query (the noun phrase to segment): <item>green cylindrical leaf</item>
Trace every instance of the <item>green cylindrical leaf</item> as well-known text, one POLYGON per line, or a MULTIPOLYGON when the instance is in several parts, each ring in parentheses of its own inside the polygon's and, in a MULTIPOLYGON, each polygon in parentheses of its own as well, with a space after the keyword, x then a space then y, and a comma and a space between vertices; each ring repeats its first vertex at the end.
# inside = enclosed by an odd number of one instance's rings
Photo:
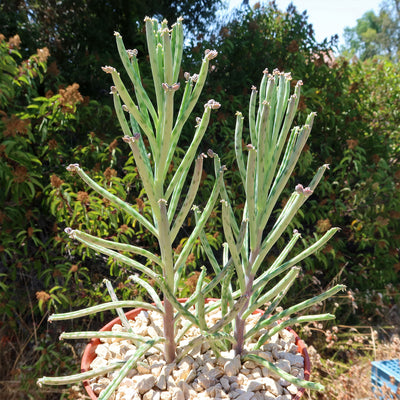
MULTIPOLYGON (((284 260, 297 241, 301 236, 298 232, 296 232, 277 258, 267 271, 263 272, 258 278, 254 280, 253 285, 253 291, 256 292, 262 290, 263 286, 264 288, 268 282, 272 279, 274 271, 278 270, 284 260)), ((281 273, 287 270, 289 267, 279 272, 281 273)), ((296 264, 294 263, 290 267, 296 264)))
POLYGON ((113 310, 119 308, 142 308, 162 313, 158 308, 148 303, 143 302, 139 301, 118 301, 114 302, 110 302, 90 307, 84 309, 66 313, 56 314, 49 315, 48 322, 63 320, 67 320, 85 316, 104 311, 113 310))
POLYGON ((277 265, 272 269, 265 272, 256 279, 253 286, 257 289, 260 288, 263 283, 267 278, 268 275, 272 276, 275 275, 274 272, 279 270, 283 272, 294 265, 298 264, 300 262, 317 251, 328 242, 333 235, 340 229, 338 228, 332 228, 325 233, 323 237, 307 248, 302 252, 285 263, 281 265, 277 265))
POLYGON ((297 386, 302 387, 313 390, 323 391, 325 387, 321 384, 299 379, 277 367, 272 363, 268 361, 261 357, 254 354, 247 354, 242 358, 242 362, 247 361, 252 361, 263 366, 267 368, 285 380, 297 386))
MULTIPOLYGON (((128 53, 123 42, 122 36, 117 32, 115 32, 116 41, 119 54, 124 67, 127 72, 129 77, 135 88, 135 92, 137 96, 140 107, 143 111, 144 106, 150 113, 156 126, 158 120, 156 112, 146 92, 143 87, 140 77, 137 73, 130 59, 129 58, 128 53)), ((137 64, 136 51, 130 51, 131 58, 133 63, 137 64)))
POLYGON ((191 114, 194 108, 197 103, 205 83, 208 71, 209 59, 206 55, 203 59, 199 74, 197 78, 195 86, 191 94, 190 99, 186 106, 184 111, 180 115, 177 119, 172 133, 172 137, 179 137, 183 127, 185 123, 191 114))
POLYGON ((205 267, 203 265, 196 285, 196 289, 193 297, 197 298, 196 305, 196 314, 199 321, 201 331, 207 331, 207 326, 205 316, 205 300, 203 295, 202 294, 202 288, 204 280, 206 276, 207 271, 205 267))
POLYGON ((179 17, 177 21, 173 26, 172 39, 173 61, 173 82, 177 82, 180 70, 183 51, 184 38, 182 22, 183 18, 179 17))
POLYGON ((255 111, 257 98, 257 93, 256 86, 255 88, 253 85, 250 99, 249 110, 249 128, 250 132, 251 144, 255 146, 257 142, 256 121, 255 111))
POLYGON ((74 230, 75 237, 80 237, 90 242, 103 247, 120 251, 124 251, 133 253, 144 257, 161 266, 161 261, 159 257, 141 247, 131 245, 123 243, 114 242, 109 240, 102 239, 91 235, 82 231, 74 230))
POLYGON ((272 325, 273 323, 293 314, 299 312, 325 300, 333 296, 340 291, 346 288, 344 285, 336 285, 336 286, 319 295, 290 307, 274 315, 260 320, 256 325, 258 329, 263 329, 272 325))
POLYGON ((240 297, 235 303, 229 312, 225 315, 215 324, 209 329, 209 333, 214 333, 219 332, 222 328, 233 320, 243 308, 245 304, 249 298, 249 296, 245 294, 240 297))
POLYGON ((317 315, 302 316, 291 318, 285 321, 280 322, 279 324, 272 328, 265 334, 260 338, 258 343, 258 347, 260 347, 269 339, 275 334, 286 328, 286 327, 293 326, 296 324, 310 322, 323 321, 335 319, 335 316, 331 314, 319 314, 317 315))
MULTIPOLYGON (((202 214, 199 220, 185 244, 179 256, 177 261, 175 263, 175 270, 177 270, 181 264, 185 263, 188 256, 191 250, 196 239, 197 239, 200 232, 203 228, 209 217, 212 211, 219 194, 219 185, 217 181, 214 184, 213 189, 206 206, 204 209, 202 214)), ((222 170, 219 179, 222 179, 222 170)))
POLYGON ((277 143, 279 139, 279 133, 281 129, 282 122, 284 113, 287 106, 287 101, 289 97, 290 91, 290 81, 291 79, 289 74, 281 73, 280 72, 279 79, 277 106, 275 112, 274 126, 273 133, 273 143, 277 143))
POLYGON ((168 28, 164 28, 161 32, 162 41, 163 45, 164 65, 164 82, 168 84, 168 85, 172 85, 174 83, 173 80, 173 63, 172 59, 171 38, 168 28))
MULTIPOLYGON (((122 325, 124 326, 128 333, 133 333, 132 327, 128 321, 122 308, 117 308, 116 310, 119 318, 120 318, 122 325)), ((106 279, 102 280, 106 285, 108 291, 112 302, 117 302, 118 300, 110 281, 106 279)))
POLYGON ((222 209, 222 220, 225 239, 226 239, 231 256, 236 269, 239 286, 242 293, 246 292, 245 291, 245 275, 238 250, 233 236, 231 227, 230 222, 229 210, 228 209, 227 202, 221 199, 222 209))
POLYGON ((152 73, 158 108, 158 113, 160 116, 160 109, 162 102, 162 94, 161 77, 159 73, 158 61, 156 51, 158 42, 155 33, 154 28, 155 23, 158 25, 157 21, 147 17, 145 19, 146 35, 149 55, 152 73))
POLYGON ((195 156, 197 152, 198 147, 202 139, 207 128, 210 117, 211 112, 211 108, 206 107, 203 114, 200 124, 197 126, 196 131, 189 148, 186 152, 184 157, 179 166, 172 179, 165 194, 165 198, 168 200, 169 198, 182 176, 187 174, 195 156))
POLYGON ((87 246, 100 253, 105 254, 116 259, 117 260, 127 265, 131 266, 144 273, 157 282, 159 282, 159 278, 157 274, 149 268, 145 266, 137 261, 127 257, 117 252, 107 248, 97 245, 86 240, 79 236, 74 236, 74 231, 72 230, 67 233, 72 237, 76 239, 87 246))
POLYGON ((138 133, 131 137, 124 136, 123 140, 128 143, 130 147, 134 157, 137 168, 143 184, 144 188, 149 200, 153 213, 156 218, 159 216, 157 200, 155 190, 155 185, 154 178, 151 171, 149 170, 148 165, 144 159, 139 147, 140 134, 138 133))
POLYGON ((243 185, 245 185, 246 179, 246 172, 244 160, 243 155, 242 144, 242 140, 243 122, 244 118, 240 112, 237 112, 236 115, 235 139, 235 146, 236 162, 237 162, 241 178, 242 178, 243 185))
POLYGON ((296 193, 294 194, 295 198, 290 207, 285 207, 282 212, 285 216, 280 220, 278 224, 276 223, 271 231, 263 241, 260 248, 260 251, 256 258, 252 267, 252 273, 255 275, 258 269, 272 247, 276 242, 285 230, 291 221, 303 202, 304 195, 296 193))
POLYGON ((121 368, 124 363, 116 363, 111 365, 94 370, 89 371, 73 375, 61 377, 43 377, 38 379, 37 383, 39 386, 46 385, 63 385, 75 383, 79 382, 99 376, 103 375, 121 368))
POLYGON ((255 181, 256 169, 256 161, 257 153, 256 149, 252 146, 248 146, 249 152, 247 165, 246 172, 246 199, 247 205, 248 219, 250 239, 250 247, 251 251, 254 251, 257 245, 257 237, 258 229, 256 215, 255 181))
MULTIPOLYGON (((228 208, 229 212, 230 225, 235 239, 237 239, 239 233, 239 229, 234 212, 231 205, 227 190, 226 191, 225 180, 219 180, 220 185, 219 190, 220 188, 220 194, 221 198, 225 201, 228 208)), ((209 150, 208 153, 214 160, 214 170, 216 178, 218 178, 220 171, 226 169, 226 167, 221 165, 220 159, 217 153, 215 153, 211 150, 209 150)))
POLYGON ((200 184, 203 170, 203 155, 200 155, 196 160, 195 166, 192 177, 192 180, 182 206, 179 212, 176 217, 174 224, 171 230, 171 240, 173 241, 181 228, 182 228, 183 223, 192 206, 198 190, 199 184, 200 184))
MULTIPOLYGON (((103 339, 110 339, 117 338, 122 339, 131 340, 135 342, 144 342, 148 339, 128 332, 116 331, 88 331, 84 332, 63 332, 60 336, 60 340, 66 340, 75 339, 79 340, 96 338, 103 339)), ((160 341, 164 341, 164 339, 160 337, 160 341)))
POLYGON ((270 111, 270 107, 269 103, 264 103, 259 111, 260 115, 260 122, 258 127, 257 158, 256 185, 256 191, 257 195, 256 204, 257 213, 259 214, 265 207, 265 197, 263 197, 266 190, 264 187, 268 171, 265 170, 265 143, 267 140, 267 124, 270 111))
POLYGON ((146 135, 153 150, 156 148, 154 135, 152 126, 146 119, 143 113, 141 112, 133 101, 120 77, 119 73, 114 69, 112 69, 111 72, 114 84, 117 89, 119 94, 127 109, 133 116, 143 131, 146 135))
POLYGON ((113 99, 114 108, 120 125, 125 136, 132 136, 132 133, 130 129, 123 110, 122 111, 122 106, 119 95, 118 95, 117 91, 112 89, 113 99))
POLYGON ((160 298, 157 293, 151 285, 147 282, 139 277, 135 275, 131 275, 130 277, 129 275, 129 279, 137 283, 143 287, 147 292, 150 296, 160 311, 164 312, 164 306, 163 306, 160 298))
POLYGON ((104 391, 102 391, 99 397, 99 400, 108 400, 115 391, 125 377, 129 372, 132 369, 136 366, 137 362, 143 354, 158 342, 155 340, 150 340, 143 344, 138 348, 130 359, 125 363, 121 369, 115 376, 111 382, 104 391))
MULTIPOLYGON (((212 249, 208 241, 205 233, 203 229, 199 235, 200 240, 203 248, 213 269, 215 274, 219 274, 221 271, 221 269, 215 257, 212 249)), ((199 219, 197 214, 195 211, 196 222, 197 224, 198 218, 199 219)))
MULTIPOLYGON (((258 298, 250 299, 250 303, 248 308, 243 314, 242 319, 246 319, 251 313, 260 308, 281 292, 285 295, 294 282, 300 272, 300 268, 293 267, 288 273, 285 277, 284 277, 267 292, 258 298)), ((253 291, 254 294, 254 288, 253 291)))
POLYGON ((73 164, 66 168, 72 171, 76 171, 81 178, 93 189, 102 196, 114 204, 119 208, 123 210, 128 214, 134 217, 140 223, 145 227, 156 237, 158 236, 158 233, 152 224, 144 217, 137 211, 127 203, 116 196, 115 196, 110 193, 104 188, 99 185, 95 182, 76 164, 73 164))

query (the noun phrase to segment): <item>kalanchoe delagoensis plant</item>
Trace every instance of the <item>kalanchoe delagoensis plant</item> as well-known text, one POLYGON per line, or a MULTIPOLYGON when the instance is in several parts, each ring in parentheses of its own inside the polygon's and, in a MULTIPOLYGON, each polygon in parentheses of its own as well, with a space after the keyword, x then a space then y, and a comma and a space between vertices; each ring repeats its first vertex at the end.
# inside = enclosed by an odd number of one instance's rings
POLYGON ((183 46, 183 30, 180 18, 169 30, 166 20, 159 24, 156 20, 145 18, 146 32, 156 100, 154 105, 142 84, 136 50, 125 50, 121 35, 115 34, 120 57, 134 87, 135 101, 129 93, 114 67, 102 67, 112 77, 114 84, 111 89, 117 116, 124 135, 123 140, 130 146, 151 210, 152 219, 148 219, 131 206, 92 180, 78 164, 72 164, 66 169, 77 174, 94 190, 152 233, 159 246, 159 256, 137 246, 99 238, 78 230, 65 229, 69 236, 102 254, 111 257, 155 282, 163 297, 144 279, 134 276, 133 280, 147 291, 152 303, 137 301, 118 301, 110 283, 106 280, 111 302, 74 312, 51 315, 50 321, 70 319, 112 309, 117 311, 126 332, 74 332, 61 334, 62 339, 103 338, 122 338, 131 340, 137 349, 134 355, 124 362, 68 377, 39 379, 39 384, 65 384, 101 375, 114 370, 118 371, 107 389, 101 393, 100 399, 108 399, 121 381, 151 346, 160 348, 167 363, 178 361, 199 344, 208 342, 215 354, 231 348, 245 360, 252 360, 270 369, 288 381, 299 386, 321 390, 322 385, 295 378, 264 359, 244 350, 247 341, 262 329, 264 333, 258 340, 257 348, 279 331, 292 324, 333 319, 331 314, 294 316, 299 312, 332 296, 345 287, 338 285, 323 294, 277 312, 276 309, 299 274, 298 263, 322 247, 336 232, 337 228, 331 229, 312 245, 288 260, 287 256, 301 235, 295 231, 282 252, 268 269, 263 268, 266 256, 277 241, 286 231, 294 215, 313 192, 328 166, 322 166, 307 187, 298 184, 278 217, 272 222, 272 229, 266 230, 275 206, 292 173, 310 132, 315 114, 311 113, 303 126, 291 128, 300 97, 301 81, 296 84, 294 95, 290 93, 291 74, 265 71, 259 90, 252 88, 248 121, 251 143, 242 150, 243 115, 237 112, 234 137, 237 164, 246 195, 246 201, 241 221, 236 220, 223 178, 225 168, 212 150, 198 155, 200 143, 206 131, 212 110, 217 110, 221 105, 213 100, 206 102, 202 116, 197 118, 192 142, 174 173, 170 171, 182 129, 192 113, 204 85, 211 60, 217 56, 217 51, 206 51, 199 74, 184 73, 185 83, 178 82, 183 46), (177 300, 178 284, 193 245, 199 238, 215 274, 211 281, 205 282, 206 268, 201 270, 195 292, 183 304, 177 300), (140 307, 162 314, 164 324, 163 337, 147 340, 134 333, 122 309, 140 307), (218 260, 207 240, 205 232, 206 223, 215 207, 221 207, 225 242, 222 260, 218 260), (213 159, 216 178, 207 203, 201 213, 194 203, 201 179, 204 158, 213 159), (182 318, 200 329, 201 334, 182 350, 177 351, 176 322, 182 318), (173 246, 190 211, 194 210, 196 224, 178 255, 174 252, 173 246), (253 328, 246 330, 245 319, 257 309, 266 306, 265 312, 253 328), (209 328, 204 317, 218 306, 222 310, 222 319, 209 328), (217 286, 222 298, 211 303, 204 301, 217 286), (180 109, 174 112, 175 95, 182 92, 180 109), (152 262, 157 268, 148 267, 152 262), (146 258, 150 263, 141 263, 146 258))

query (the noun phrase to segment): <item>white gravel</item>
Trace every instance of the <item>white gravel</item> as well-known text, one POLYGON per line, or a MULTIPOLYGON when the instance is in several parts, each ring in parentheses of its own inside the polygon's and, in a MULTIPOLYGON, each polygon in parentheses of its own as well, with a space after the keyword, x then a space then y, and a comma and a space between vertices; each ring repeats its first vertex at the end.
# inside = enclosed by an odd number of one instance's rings
MULTIPOLYGON (((298 390, 296 386, 275 375, 266 368, 251 361, 241 362, 240 357, 234 355, 233 351, 221 353, 221 357, 215 358, 208 344, 204 344, 194 349, 178 363, 166 364, 161 353, 155 348, 150 349, 142 358, 135 369, 131 370, 112 397, 111 400, 193 400, 224 399, 247 400, 291 400, 298 390)), ((284 329, 258 350, 253 350, 256 341, 266 331, 260 331, 245 347, 245 351, 254 353, 269 361, 273 362, 285 371, 299 378, 304 379, 304 359, 297 351, 293 334, 284 329)), ((102 343, 96 349, 97 356, 90 365, 93 369, 110 364, 117 360, 127 360, 137 348, 129 341, 122 339, 101 339, 102 343)), ((162 334, 163 319, 159 313, 143 311, 135 319, 129 321, 134 332, 150 339, 162 334)), ((98 395, 107 387, 116 372, 112 372, 105 376, 89 380, 93 391, 98 395)), ((178 354, 192 339, 200 334, 199 328, 193 327, 185 333, 177 349, 178 354)), ((207 315, 206 320, 208 326, 215 324, 221 317, 221 312, 217 309, 207 315)), ((257 322, 260 314, 253 314, 246 320, 248 330, 257 322)), ((118 324, 113 326, 112 331, 125 331, 124 327, 118 324)), ((181 331, 186 320, 182 319, 181 323, 177 325, 177 334, 181 331)))

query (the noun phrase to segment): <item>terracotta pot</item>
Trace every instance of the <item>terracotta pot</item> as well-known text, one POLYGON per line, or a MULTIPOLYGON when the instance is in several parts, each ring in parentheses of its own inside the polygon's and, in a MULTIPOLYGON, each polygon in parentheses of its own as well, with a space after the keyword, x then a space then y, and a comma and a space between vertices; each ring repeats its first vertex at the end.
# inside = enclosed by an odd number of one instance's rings
MULTIPOLYGON (((96 347, 102 342, 97 337, 96 339, 92 339, 86 347, 81 360, 81 372, 86 372, 90 370, 90 364, 97 356, 95 352, 96 347)), ((300 339, 300 338, 294 330, 290 328, 285 328, 294 334, 296 343, 298 347, 298 352, 304 357, 304 379, 309 381, 311 368, 310 359, 304 341, 300 339)), ((98 398, 90 386, 89 381, 85 380, 83 383, 86 391, 92 400, 97 400, 98 398)), ((125 314, 128 319, 134 320, 139 313, 145 309, 139 308, 126 312, 125 314)), ((100 331, 110 331, 113 325, 121 323, 119 316, 100 329, 100 331)), ((306 389, 300 387, 297 394, 293 396, 293 400, 297 400, 301 398, 306 389)), ((253 313, 263 313, 263 310, 257 310, 253 313)), ((179 299, 182 304, 188 299, 179 299)), ((207 302, 217 299, 206 299, 207 302)))

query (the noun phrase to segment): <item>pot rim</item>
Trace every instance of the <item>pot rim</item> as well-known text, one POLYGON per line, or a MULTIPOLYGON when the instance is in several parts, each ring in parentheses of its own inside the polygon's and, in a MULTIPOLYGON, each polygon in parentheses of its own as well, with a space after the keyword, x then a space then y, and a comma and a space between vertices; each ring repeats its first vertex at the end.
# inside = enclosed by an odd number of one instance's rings
MULTIPOLYGON (((304 380, 309 380, 311 372, 311 364, 308 352, 305 343, 291 327, 284 328, 291 332, 295 338, 295 343, 298 348, 298 352, 303 356, 304 362, 304 380)), ((86 372, 90 370, 90 365, 96 356, 95 349, 102 341, 98 338, 94 338, 86 345, 81 362, 81 372, 86 372)), ((88 380, 82 382, 87 393, 92 400, 97 400, 98 396, 93 391, 88 380)), ((125 314, 128 319, 133 319, 142 311, 147 310, 143 308, 137 308, 126 312, 125 314)), ((117 317, 102 327, 99 331, 111 331, 112 326, 122 321, 117 317)), ((298 388, 298 392, 293 396, 292 400, 299 400, 305 391, 305 388, 298 388)), ((256 314, 264 313, 262 309, 258 309, 253 312, 256 314)), ((188 298, 182 298, 177 300, 181 303, 186 302, 188 298)), ((206 298, 206 302, 217 300, 220 299, 210 298, 206 298)))

